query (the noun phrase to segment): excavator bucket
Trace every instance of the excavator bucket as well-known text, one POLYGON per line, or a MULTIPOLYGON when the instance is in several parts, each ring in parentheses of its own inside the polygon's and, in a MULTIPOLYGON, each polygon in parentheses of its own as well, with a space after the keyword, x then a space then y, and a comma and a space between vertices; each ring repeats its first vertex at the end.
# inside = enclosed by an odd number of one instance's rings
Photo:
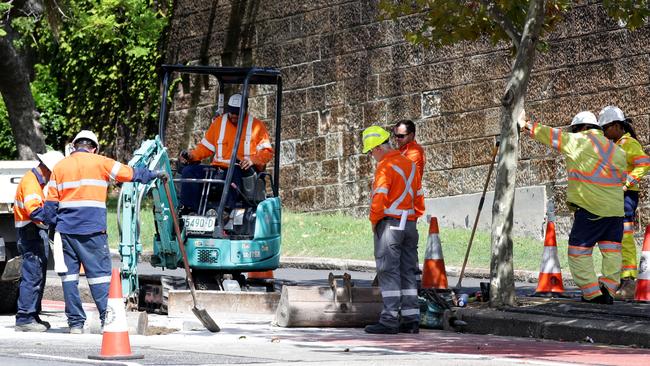
POLYGON ((360 327, 378 322, 383 306, 380 289, 376 287, 363 288, 354 286, 348 273, 341 276, 335 276, 330 273, 329 278, 329 286, 283 286, 281 295, 275 316, 275 324, 282 327, 360 327), (343 287, 339 287, 336 280, 343 279, 343 287))

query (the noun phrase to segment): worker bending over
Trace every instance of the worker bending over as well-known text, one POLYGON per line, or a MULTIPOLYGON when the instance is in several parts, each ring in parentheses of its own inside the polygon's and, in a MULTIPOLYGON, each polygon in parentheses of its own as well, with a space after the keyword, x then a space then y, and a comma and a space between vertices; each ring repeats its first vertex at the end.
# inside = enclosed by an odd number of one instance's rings
POLYGON ((635 215, 639 199, 639 184, 641 179, 650 169, 650 157, 644 151, 631 124, 631 120, 626 117, 620 109, 614 106, 607 106, 600 111, 598 121, 606 137, 613 141, 625 151, 627 160, 626 172, 627 176, 624 186, 624 229, 622 243, 622 258, 621 281, 615 296, 619 299, 634 299, 636 287, 635 282, 638 273, 637 264, 636 244, 634 238, 634 229, 635 215))
MULTIPOLYGON (((233 94, 229 99, 226 109, 226 114, 214 118, 205 135, 193 150, 181 152, 179 160, 184 163, 197 162, 211 156, 211 166, 217 168, 217 179, 225 179, 235 142, 238 119, 241 110, 242 98, 241 94, 233 94)), ((248 169, 252 168, 259 172, 264 170, 266 165, 273 158, 273 151, 268 132, 263 122, 247 113, 243 117, 243 124, 237 155, 238 165, 233 173, 232 183, 237 187, 241 186, 241 179, 248 169)), ((184 182, 181 188, 181 204, 183 213, 196 212, 199 206, 201 185, 194 183, 184 182)), ((204 178, 207 165, 187 165, 182 172, 182 178, 204 178)), ((237 190, 231 186, 228 195, 225 207, 233 210, 237 197, 237 190)))
POLYGON ((424 212, 424 200, 421 188, 421 178, 414 163, 389 146, 390 133, 378 126, 371 126, 363 131, 363 153, 369 153, 377 163, 375 171, 370 212, 370 219, 374 236, 374 251, 379 285, 382 294, 383 308, 378 324, 370 325, 365 328, 366 333, 385 334, 395 334, 399 332, 418 333, 420 316, 417 293, 416 275, 417 271, 417 249, 418 241, 417 220, 424 212), (401 312, 401 325, 399 317, 401 312))
POLYGON ((45 213, 43 208, 45 199, 44 188, 50 178, 51 172, 55 165, 64 157, 59 151, 51 151, 44 154, 37 154, 39 165, 26 173, 21 180, 16 191, 14 207, 14 219, 17 232, 17 240, 18 248, 22 256, 21 271, 21 278, 16 317, 16 331, 37 332, 43 332, 50 328, 50 324, 40 319, 41 303, 45 285, 49 248, 48 226, 44 224, 45 213))
POLYGON ((578 113, 571 122, 571 133, 542 125, 536 121, 526 123, 523 110, 518 122, 520 127, 528 130, 532 138, 557 150, 564 155, 568 175, 567 204, 574 213, 574 221, 569 237, 568 257, 570 269, 574 280, 582 292, 582 300, 586 302, 605 304, 611 304, 620 279, 621 259, 621 241, 623 234, 623 189, 626 161, 624 152, 605 137, 593 113, 587 111, 578 113), (602 277, 596 278, 592 256, 593 247, 597 243, 602 254, 602 277))

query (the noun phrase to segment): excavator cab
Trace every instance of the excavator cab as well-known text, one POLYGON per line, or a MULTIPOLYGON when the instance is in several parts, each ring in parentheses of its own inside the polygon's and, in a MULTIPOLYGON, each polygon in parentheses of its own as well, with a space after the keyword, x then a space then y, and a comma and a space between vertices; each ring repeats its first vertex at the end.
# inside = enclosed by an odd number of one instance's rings
MULTIPOLYGON (((281 207, 279 191, 282 81, 280 70, 269 68, 248 68, 170 65, 162 65, 162 95, 158 137, 143 143, 129 163, 132 167, 145 166, 150 169, 165 170, 174 178, 166 183, 157 179, 149 184, 123 183, 118 204, 118 226, 120 230, 120 244, 122 284, 124 296, 131 302, 150 309, 162 297, 156 282, 139 278, 137 274, 138 257, 141 253, 139 210, 144 197, 152 196, 156 233, 153 239, 153 253, 150 258, 151 266, 174 270, 183 266, 181 253, 174 232, 171 213, 176 212, 194 281, 199 290, 224 290, 224 279, 236 279, 242 288, 246 285, 243 273, 273 270, 279 266, 281 238, 281 207), (216 115, 222 114, 225 88, 237 90, 242 94, 242 111, 246 111, 250 87, 263 85, 269 99, 275 101, 275 113, 269 127, 274 155, 272 166, 261 172, 253 171, 243 172, 240 184, 236 186, 237 203, 230 212, 225 212, 225 204, 232 191, 223 187, 233 187, 233 168, 224 170, 214 167, 206 167, 200 178, 182 178, 177 168, 175 174, 165 147, 168 112, 168 94, 172 80, 189 75, 216 79, 205 84, 218 86, 216 115), (179 188, 193 183, 200 187, 200 203, 198 208, 188 211, 180 207, 179 188), (163 184, 167 184, 172 198, 167 198, 163 184)), ((229 166, 234 167, 243 131, 245 113, 240 113, 229 166)))

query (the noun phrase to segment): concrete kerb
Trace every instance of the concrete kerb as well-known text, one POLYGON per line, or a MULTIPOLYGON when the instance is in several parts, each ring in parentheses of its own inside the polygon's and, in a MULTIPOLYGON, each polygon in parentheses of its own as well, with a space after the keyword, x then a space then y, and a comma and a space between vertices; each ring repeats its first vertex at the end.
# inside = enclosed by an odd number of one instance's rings
MULTIPOLYGON (((331 258, 291 257, 282 257, 280 263, 280 268, 291 268, 321 270, 335 270, 365 272, 376 272, 376 265, 374 261, 331 258)), ((520 282, 537 283, 539 274, 538 272, 521 270, 514 270, 514 280, 520 282)), ((464 276, 468 278, 482 278, 487 279, 490 277, 488 269, 478 268, 466 268, 464 276)), ((461 268, 460 267, 446 266, 447 276, 459 277, 461 268)), ((563 272, 562 275, 565 286, 574 286, 571 276, 569 272, 563 272)), ((140 261, 149 261, 152 252, 143 252, 140 256, 140 261)), ((112 250, 111 253, 114 259, 119 259, 119 252, 112 250)))

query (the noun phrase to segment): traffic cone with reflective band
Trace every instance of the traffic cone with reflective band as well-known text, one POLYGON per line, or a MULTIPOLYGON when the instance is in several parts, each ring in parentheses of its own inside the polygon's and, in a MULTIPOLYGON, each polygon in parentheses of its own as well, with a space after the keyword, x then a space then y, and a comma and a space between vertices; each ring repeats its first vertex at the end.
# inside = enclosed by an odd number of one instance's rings
POLYGON ((560 264, 557 249, 555 227, 555 219, 553 203, 549 201, 547 213, 547 224, 544 243, 544 248, 538 281, 538 285, 536 289, 535 295, 539 296, 544 295, 551 295, 555 294, 560 295, 564 293, 563 283, 560 264))
POLYGON ((429 232, 425 254, 425 260, 423 266, 421 286, 423 288, 448 289, 448 283, 441 244, 439 236, 439 231, 438 222, 436 217, 431 217, 430 221, 429 232))
POLYGON ((636 288, 634 300, 637 301, 650 301, 650 224, 646 227, 640 261, 638 268, 638 276, 636 280, 636 288))
POLYGON ((144 355, 134 355, 131 350, 128 332, 128 327, 126 319, 125 305, 122 296, 121 279, 118 269, 113 269, 110 284, 107 309, 103 331, 102 348, 100 354, 96 356, 92 355, 87 357, 91 359, 108 360, 117 360, 140 359, 144 358, 144 355))
POLYGON ((273 279, 274 275, 272 270, 267 270, 269 271, 249 272, 248 271, 247 278, 248 279, 273 279))

